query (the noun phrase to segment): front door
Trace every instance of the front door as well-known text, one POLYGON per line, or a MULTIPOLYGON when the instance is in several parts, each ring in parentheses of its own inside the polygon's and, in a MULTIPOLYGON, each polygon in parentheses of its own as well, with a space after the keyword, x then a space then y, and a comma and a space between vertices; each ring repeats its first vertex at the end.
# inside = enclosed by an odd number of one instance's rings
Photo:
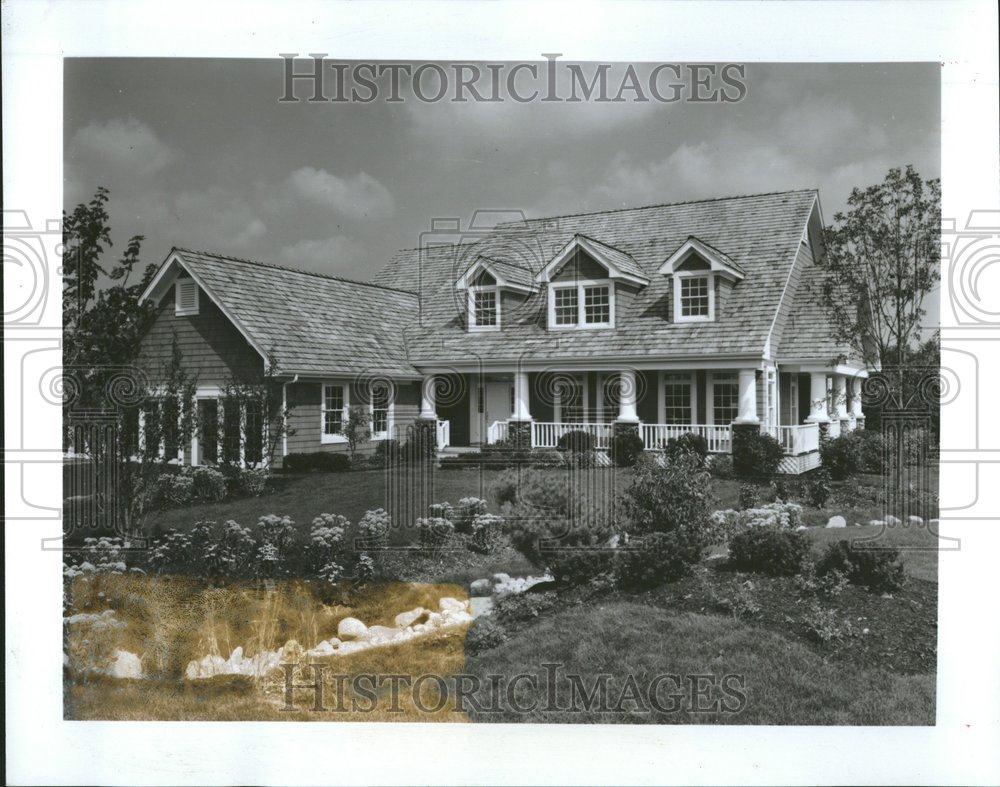
POLYGON ((472 409, 470 421, 470 443, 483 443, 487 441, 489 427, 496 421, 507 421, 512 415, 513 386, 510 382, 496 381, 488 381, 484 384, 477 384, 471 401, 472 409))

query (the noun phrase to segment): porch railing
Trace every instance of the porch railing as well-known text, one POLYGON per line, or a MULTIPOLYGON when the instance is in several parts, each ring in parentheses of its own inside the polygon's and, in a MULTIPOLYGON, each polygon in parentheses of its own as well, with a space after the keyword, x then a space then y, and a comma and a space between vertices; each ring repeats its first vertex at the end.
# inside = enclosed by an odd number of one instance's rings
POLYGON ((572 423, 532 422, 532 446, 538 448, 555 448, 562 436, 569 432, 576 431, 585 431, 593 437, 595 448, 602 450, 608 450, 613 432, 613 424, 607 423, 572 423))
POLYGON ((828 437, 835 438, 841 436, 841 425, 840 420, 834 417, 829 423, 828 437))
POLYGON ((770 432, 781 444, 786 453, 792 455, 799 455, 818 450, 819 446, 819 429, 816 423, 799 425, 774 427, 770 432))
POLYGON ((706 440, 709 452, 714 453, 725 453, 731 450, 732 431, 730 425, 700 425, 678 424, 641 424, 641 436, 646 450, 658 450, 664 448, 669 441, 687 433, 693 433, 702 437, 706 440))
POLYGON ((506 440, 508 436, 508 421, 495 421, 488 427, 487 434, 487 443, 491 445, 496 443, 502 440, 506 440))
POLYGON ((436 424, 436 443, 439 450, 444 448, 450 445, 450 421, 446 420, 438 420, 436 424))

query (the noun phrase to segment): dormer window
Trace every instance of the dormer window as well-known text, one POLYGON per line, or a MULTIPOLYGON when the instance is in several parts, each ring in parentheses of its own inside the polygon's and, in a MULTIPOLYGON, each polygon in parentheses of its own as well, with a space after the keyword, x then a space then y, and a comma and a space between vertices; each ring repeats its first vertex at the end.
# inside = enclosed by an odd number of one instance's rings
POLYGON ((469 289, 469 330, 498 330, 500 323, 500 304, 498 288, 494 285, 479 285, 469 289))
POLYGON ((456 283, 456 290, 465 290, 467 299, 467 327, 470 332, 497 331, 501 330, 502 292, 511 293, 513 298, 519 298, 530 295, 537 291, 537 286, 533 283, 531 271, 519 265, 501 260, 478 256, 456 283))
POLYGON ((675 289, 676 295, 675 311, 678 321, 712 320, 714 316, 714 288, 708 275, 678 275, 679 286, 675 289))
POLYGON ((673 306, 674 322, 714 321, 716 313, 716 287, 721 282, 723 287, 731 287, 744 278, 744 271, 737 262, 718 249, 693 236, 689 236, 685 242, 662 264, 658 273, 673 276, 673 306))
POLYGON ((558 283, 549 285, 549 317, 548 324, 554 329, 593 328, 606 328, 614 326, 614 289, 611 282, 589 282, 558 283))

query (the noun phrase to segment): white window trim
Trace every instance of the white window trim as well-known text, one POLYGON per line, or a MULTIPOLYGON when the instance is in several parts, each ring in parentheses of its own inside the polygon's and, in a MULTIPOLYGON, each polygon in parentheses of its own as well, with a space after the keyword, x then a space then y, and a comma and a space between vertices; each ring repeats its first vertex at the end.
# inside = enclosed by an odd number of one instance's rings
MULTIPOLYGON (((374 429, 370 429, 371 435, 370 439, 373 441, 381 441, 390 439, 393 432, 394 422, 394 400, 393 391, 389 390, 390 397, 388 403, 386 421, 386 430, 381 432, 375 432, 374 429)), ((374 424, 374 403, 370 394, 369 396, 369 417, 374 424)))
POLYGON ((499 285, 477 285, 468 287, 468 332, 492 332, 500 330, 501 322, 501 297, 499 285), (494 292, 496 301, 496 324, 481 326, 476 323, 475 292, 491 291, 494 292))
MULTIPOLYGON (((732 383, 732 377, 735 376, 737 387, 739 374, 738 371, 722 371, 718 372, 709 372, 706 376, 706 406, 709 425, 715 425, 714 385, 716 376, 725 377, 731 379, 723 379, 719 382, 732 383)), ((739 395, 737 390, 737 416, 739 405, 739 395)))
MULTIPOLYGON (((673 376, 680 377, 684 376, 684 372, 662 371, 659 374, 658 385, 658 415, 659 423, 663 424, 667 424, 666 415, 666 408, 665 387, 668 376, 673 376)), ((689 382, 690 412, 690 425, 697 425, 697 412, 698 406, 697 395, 696 372, 691 372, 687 374, 689 382)))
POLYGON ((187 279, 179 279, 174 282, 175 308, 175 316, 189 316, 198 315, 200 311, 200 289, 197 284, 192 278, 187 279), (195 302, 194 306, 186 309, 180 306, 181 300, 181 286, 189 284, 194 287, 194 298, 195 302))
POLYGON ((320 444, 334 444, 347 443, 348 441, 345 434, 326 434, 325 429, 326 397, 326 388, 335 386, 343 388, 343 409, 342 423, 346 425, 348 417, 350 405, 349 398, 349 386, 346 382, 324 381, 320 387, 320 412, 319 416, 320 436, 320 444))
POLYGON ((674 323, 692 322, 712 322, 715 318, 715 275, 710 271, 681 271, 673 274, 674 278, 673 295, 674 323), (681 308, 681 280, 685 278, 706 278, 708 283, 708 315, 697 315, 683 316, 681 308))
POLYGON ((610 279, 587 279, 568 282, 553 282, 548 285, 548 325, 550 330, 587 330, 615 328, 615 282, 610 279), (604 286, 608 288, 609 298, 609 321, 605 323, 585 323, 585 287, 604 286), (573 289, 577 289, 577 323, 565 325, 556 324, 555 315, 555 290, 573 289))

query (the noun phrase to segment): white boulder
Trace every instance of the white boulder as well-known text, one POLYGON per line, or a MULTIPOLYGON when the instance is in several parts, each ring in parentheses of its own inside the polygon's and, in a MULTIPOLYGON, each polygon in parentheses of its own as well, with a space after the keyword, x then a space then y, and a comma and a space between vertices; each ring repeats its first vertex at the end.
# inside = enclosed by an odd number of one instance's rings
POLYGON ((363 622, 356 618, 348 617, 339 622, 337 633, 338 638, 345 642, 362 640, 368 637, 368 628, 363 622))
POLYGON ((901 524, 901 520, 899 518, 892 515, 887 515, 885 518, 885 522, 888 526, 893 527, 897 526, 901 524))
POLYGON ((369 642, 362 640, 343 641, 336 653, 341 656, 364 650, 370 647, 369 642))
POLYGON ((228 660, 231 667, 238 667, 242 663, 244 658, 242 646, 237 646, 232 652, 228 660))
POLYGON ((402 629, 376 625, 374 625, 368 628, 369 638, 373 644, 383 644, 391 640, 401 633, 402 629))
POLYGON ((138 679, 142 677, 142 673, 141 660, 137 655, 127 651, 117 649, 114 653, 114 657, 109 671, 111 676, 117 678, 123 678, 138 679))
POLYGON ((451 611, 466 611, 467 607, 466 602, 460 601, 452 597, 442 597, 439 601, 439 607, 442 612, 451 611))
POLYGON ((409 611, 401 613, 395 616, 394 621, 395 626, 399 628, 405 628, 415 625, 423 620, 428 613, 422 606, 409 611))
POLYGON ((307 652, 306 655, 310 657, 320 657, 333 655, 336 652, 335 649, 329 641, 323 641, 307 652))
POLYGON ((919 526, 923 525, 923 518, 919 516, 913 515, 908 516, 908 524, 912 526, 919 526))
POLYGON ((839 515, 831 516, 826 524, 826 528, 845 528, 847 525, 846 519, 844 517, 839 515))
POLYGON ((482 578, 474 581, 470 584, 470 594, 473 596, 486 596, 490 595, 492 588, 491 580, 487 578, 482 578))
POLYGON ((886 524, 886 522, 882 520, 871 520, 867 523, 869 526, 880 527, 884 527, 886 524))
POLYGON ((504 572, 501 572, 493 574, 492 579, 495 584, 501 584, 510 581, 510 575, 504 572))

